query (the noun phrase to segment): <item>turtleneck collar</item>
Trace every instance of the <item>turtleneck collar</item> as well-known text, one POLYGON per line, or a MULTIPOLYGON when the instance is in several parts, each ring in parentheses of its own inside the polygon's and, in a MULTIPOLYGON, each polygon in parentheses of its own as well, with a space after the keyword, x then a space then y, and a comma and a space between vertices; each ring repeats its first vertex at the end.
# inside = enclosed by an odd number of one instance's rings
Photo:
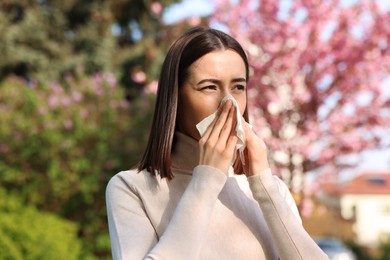
MULTIPOLYGON (((193 170, 199 163, 199 144, 197 140, 183 133, 176 131, 175 134, 175 143, 174 148, 172 154, 172 168, 173 174, 183 174, 192 175, 193 170)), ((230 167, 228 176, 233 176, 234 172, 233 167, 230 167)))
POLYGON ((172 154, 172 168, 174 175, 175 173, 188 174, 192 174, 193 168, 199 164, 199 146, 198 141, 191 137, 180 132, 176 131, 175 134, 175 143, 174 148, 172 154))

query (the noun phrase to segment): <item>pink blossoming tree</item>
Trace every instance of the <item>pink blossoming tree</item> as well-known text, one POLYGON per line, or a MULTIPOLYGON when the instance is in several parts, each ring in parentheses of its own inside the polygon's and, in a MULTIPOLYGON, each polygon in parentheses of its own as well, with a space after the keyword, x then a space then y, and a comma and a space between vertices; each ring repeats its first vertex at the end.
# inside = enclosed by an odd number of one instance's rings
POLYGON ((252 1, 248 0, 235 1, 220 0, 215 2, 215 11, 210 21, 211 25, 224 28, 241 42, 247 51, 251 65, 251 78, 248 92, 251 109, 251 119, 258 134, 263 137, 269 148, 274 166, 291 188, 301 192, 303 185, 303 175, 308 172, 315 171, 327 177, 357 162, 346 159, 352 155, 356 155, 365 149, 389 147, 389 139, 384 135, 390 126, 390 100, 384 88, 389 88, 390 62, 390 11, 373 1, 308 0, 277 1, 273 0, 252 1))

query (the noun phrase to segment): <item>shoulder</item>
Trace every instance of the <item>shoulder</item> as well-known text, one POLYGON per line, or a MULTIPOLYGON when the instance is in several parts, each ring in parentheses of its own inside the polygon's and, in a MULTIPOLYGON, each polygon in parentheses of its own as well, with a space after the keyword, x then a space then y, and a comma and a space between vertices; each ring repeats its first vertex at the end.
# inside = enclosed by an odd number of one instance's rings
POLYGON ((153 188, 159 186, 161 181, 160 177, 153 176, 152 174, 145 170, 139 172, 134 169, 131 170, 121 171, 114 175, 109 181, 106 188, 106 196, 110 194, 125 193, 139 193, 139 191, 145 191, 153 188))

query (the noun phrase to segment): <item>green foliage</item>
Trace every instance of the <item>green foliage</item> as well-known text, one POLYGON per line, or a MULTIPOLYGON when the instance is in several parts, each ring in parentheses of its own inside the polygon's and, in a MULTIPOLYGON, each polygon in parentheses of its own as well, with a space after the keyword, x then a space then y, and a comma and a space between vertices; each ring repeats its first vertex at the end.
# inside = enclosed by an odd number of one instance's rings
MULTIPOLYGON (((110 258, 110 243, 108 234, 104 196, 106 184, 109 178, 118 171, 129 168, 137 162, 146 143, 154 98, 143 91, 144 87, 156 79, 167 47, 183 29, 164 25, 162 21, 162 10, 177 0, 152 1, 134 0, 95 0, 85 1, 69 0, 65 1, 55 0, 38 1, 10 0, 0 2, 0 185, 8 192, 15 192, 23 204, 32 205, 40 211, 50 212, 78 224, 78 235, 82 240, 83 252, 93 252, 98 259, 110 258), (116 84, 116 78, 120 78, 121 88, 116 84), (116 75, 109 74, 108 71, 115 71, 116 75), (135 32, 140 32, 140 39, 135 32)), ((16 260, 21 254, 9 238, 1 237, 0 242, 6 246, 16 260)), ((90 258, 87 253, 82 258, 90 258)))
POLYGON ((1 40, 0 47, 2 55, 0 62, 0 80, 10 74, 15 74, 33 80, 43 81, 60 79, 65 72, 72 70, 78 65, 83 65, 89 72, 111 70, 111 58, 115 46, 115 39, 110 30, 111 21, 102 1, 44 1, 29 1, 11 0, 0 3, 0 36, 1 40))
POLYGON ((102 258, 110 253, 104 196, 106 184, 111 176, 120 170, 131 168, 139 159, 147 136, 153 102, 153 96, 143 95, 129 104, 124 98, 124 90, 118 87, 113 74, 96 74, 92 76, 85 76, 81 70, 75 77, 68 77, 65 84, 43 84, 29 87, 19 78, 10 78, 4 81, 0 85, 0 185, 9 191, 16 191, 24 203, 34 205, 40 210, 52 212, 79 224, 79 233, 84 243, 83 247, 102 258))
POLYGON ((167 47, 170 43, 169 30, 162 22, 162 12, 165 7, 178 0, 151 1, 137 0, 97 0, 81 1, 73 0, 61 1, 57 0, 37 1, 8 0, 0 2, 0 51, 1 55, 0 64, 0 81, 11 75, 17 75, 30 81, 43 83, 49 80, 62 82, 63 76, 67 73, 75 71, 78 66, 82 66, 89 75, 99 72, 115 71, 120 79, 123 86, 127 89, 129 98, 135 98, 142 90, 143 85, 156 79, 167 47), (147 77, 141 83, 134 79, 133 74, 140 70, 146 72, 147 77), (152 5, 157 5, 160 11, 152 11, 152 5))
POLYGON ((77 237, 77 227, 75 224, 60 218, 53 214, 43 213, 30 206, 23 205, 19 199, 15 195, 6 196, 6 192, 1 189, 0 194, 0 259, 11 259, 15 260, 22 259, 78 259, 82 256, 81 251, 81 242, 77 237))
POLYGON ((358 260, 374 260, 367 249, 361 245, 351 241, 347 243, 348 247, 352 250, 355 255, 357 259, 358 260))
POLYGON ((390 259, 390 236, 387 236, 387 238, 381 241, 381 242, 378 247, 378 255, 377 260, 386 260, 390 259))

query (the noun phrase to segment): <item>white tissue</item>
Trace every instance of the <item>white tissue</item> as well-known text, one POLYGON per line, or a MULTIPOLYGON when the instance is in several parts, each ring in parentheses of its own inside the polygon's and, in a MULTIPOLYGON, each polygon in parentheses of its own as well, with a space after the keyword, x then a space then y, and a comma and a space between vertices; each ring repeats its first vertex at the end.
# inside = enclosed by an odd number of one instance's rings
MULTIPOLYGON (((240 110, 237 102, 231 94, 227 94, 222 100, 220 104, 220 106, 224 105, 227 100, 231 100, 236 109, 236 116, 237 122, 235 130, 238 140, 236 146, 236 150, 238 150, 240 155, 240 158, 242 162, 242 164, 245 164, 244 156, 245 142, 245 137, 240 110)), ((201 136, 203 136, 207 129, 214 119, 216 117, 217 111, 212 114, 204 119, 196 125, 196 127, 201 136)), ((234 162, 236 156, 236 154, 233 159, 234 162)))

